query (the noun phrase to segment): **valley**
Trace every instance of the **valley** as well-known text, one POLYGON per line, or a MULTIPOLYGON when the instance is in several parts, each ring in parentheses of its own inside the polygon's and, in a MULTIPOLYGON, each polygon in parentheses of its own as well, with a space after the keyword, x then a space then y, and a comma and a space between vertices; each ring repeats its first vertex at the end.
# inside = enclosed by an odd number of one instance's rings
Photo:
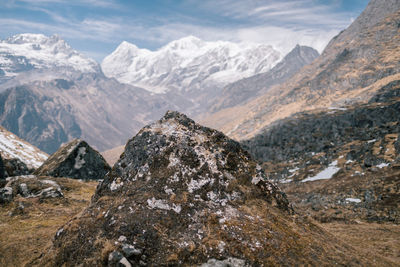
MULTIPOLYGON (((99 63, 73 48, 59 36, 30 33, 17 34, 0 41, 0 266, 296 266, 399 266, 400 259, 400 0, 370 0, 364 11, 330 41, 323 51, 299 44, 287 50, 265 43, 204 40, 192 35, 170 41, 152 51, 124 40, 99 63)), ((274 10, 279 5, 257 7, 253 13, 274 10)))

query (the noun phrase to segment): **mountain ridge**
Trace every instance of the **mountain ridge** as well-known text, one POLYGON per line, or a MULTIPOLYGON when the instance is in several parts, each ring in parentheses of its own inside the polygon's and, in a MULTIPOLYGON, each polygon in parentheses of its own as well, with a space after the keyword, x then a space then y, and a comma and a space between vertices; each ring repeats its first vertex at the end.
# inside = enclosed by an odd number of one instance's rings
POLYGON ((0 83, 17 76, 20 72, 24 72, 32 70, 59 70, 62 68, 88 73, 92 73, 101 72, 99 64, 95 61, 85 56, 72 48, 62 39, 57 34, 49 37, 42 34, 24 34, 19 34, 0 41, 0 83))
POLYGON ((296 45, 280 62, 267 72, 257 74, 257 75, 239 80, 226 86, 218 97, 212 101, 211 108, 211 112, 214 113, 218 110, 243 104, 265 93, 271 87, 276 84, 280 84, 291 77, 304 66, 309 64, 320 55, 318 51, 310 47, 304 46, 296 45))
POLYGON ((275 86, 265 94, 244 105, 219 111, 201 120, 206 125, 219 129, 233 137, 240 140, 253 137, 261 129, 274 121, 287 117, 297 112, 330 106, 336 107, 341 105, 366 101, 374 95, 379 88, 397 79, 400 74, 400 56, 399 49, 400 38, 398 22, 400 4, 398 0, 385 0, 381 1, 373 1, 368 5, 375 8, 368 8, 348 28, 332 39, 322 54, 311 64, 307 66, 283 84, 275 86), (366 24, 360 23, 375 15, 370 12, 378 12, 383 19, 376 23, 366 24), (390 10, 386 8, 386 3, 392 4, 390 10))
POLYGON ((211 42, 207 42, 193 36, 189 36, 171 42, 155 51, 137 48, 136 46, 125 41, 112 53, 104 59, 101 65, 104 73, 109 77, 113 77, 122 82, 146 88, 152 92, 156 93, 160 93, 172 90, 179 91, 201 90, 205 86, 213 86, 217 85, 226 77, 235 79, 268 70, 276 64, 281 58, 280 53, 269 45, 257 44, 239 44, 223 41, 211 42), (116 64, 122 64, 123 68, 116 67, 116 64), (134 56, 127 59, 126 56, 134 56))

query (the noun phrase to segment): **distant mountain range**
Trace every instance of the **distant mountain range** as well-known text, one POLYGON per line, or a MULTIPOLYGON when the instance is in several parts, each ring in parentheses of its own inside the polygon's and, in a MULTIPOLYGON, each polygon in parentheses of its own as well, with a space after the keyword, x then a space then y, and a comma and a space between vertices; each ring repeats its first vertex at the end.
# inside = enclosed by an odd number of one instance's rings
POLYGON ((124 41, 115 51, 104 59, 101 65, 103 71, 107 77, 115 78, 119 81, 144 88, 152 92, 157 93, 176 91, 184 93, 205 90, 209 88, 217 88, 245 77, 268 71, 281 60, 282 54, 269 45, 259 44, 239 44, 219 41, 215 42, 206 42, 193 36, 189 36, 178 40, 173 41, 156 51, 152 51, 145 49, 140 49, 134 45, 124 41))
MULTIPOLYGON (((192 36, 171 42, 157 51, 152 52, 124 42, 109 56, 103 61, 102 66, 73 49, 63 40, 56 36, 49 37, 39 34, 21 34, 9 38, 0 42, 0 124, 12 132, 48 153, 54 153, 61 144, 76 138, 82 138, 101 151, 121 145, 144 125, 158 118, 169 109, 177 110, 190 114, 201 115, 213 104, 211 100, 221 98, 224 86, 241 78, 261 73, 268 73, 272 67, 279 68, 283 63, 276 65, 283 56, 269 45, 237 44, 226 42, 206 42, 192 36)), ((292 59, 290 69, 283 71, 284 67, 279 70, 281 77, 293 72, 292 67, 306 65, 316 56, 314 51, 311 56, 300 57, 298 52, 289 54, 283 62, 295 54, 292 59)))

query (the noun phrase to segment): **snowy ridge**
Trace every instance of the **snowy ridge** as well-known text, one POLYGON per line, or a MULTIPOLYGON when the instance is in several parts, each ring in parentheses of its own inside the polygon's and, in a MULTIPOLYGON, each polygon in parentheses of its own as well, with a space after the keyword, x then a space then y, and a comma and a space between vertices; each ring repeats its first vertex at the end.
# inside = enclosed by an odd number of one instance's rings
POLYGON ((97 62, 86 57, 70 47, 66 42, 56 35, 50 37, 40 34, 30 34, 19 34, 0 41, 0 76, 11 77, 17 76, 20 73, 35 69, 45 69, 66 68, 87 73, 99 72, 99 67, 97 62))
POLYGON ((1 127, 0 128, 0 150, 2 157, 7 158, 18 158, 23 162, 30 168, 37 168, 42 165, 42 164, 48 157, 48 155, 40 150, 34 146, 22 140, 15 135, 1 127))
POLYGON ((263 44, 242 43, 240 44, 222 41, 212 42, 207 42, 193 36, 189 36, 178 40, 173 41, 156 51, 141 49, 125 41, 111 54, 104 59, 101 65, 102 69, 106 76, 116 78, 118 81, 142 87, 152 92, 157 93, 174 90, 182 90, 187 91, 225 85, 231 82, 263 72, 268 71, 282 59, 282 55, 271 46, 263 44))

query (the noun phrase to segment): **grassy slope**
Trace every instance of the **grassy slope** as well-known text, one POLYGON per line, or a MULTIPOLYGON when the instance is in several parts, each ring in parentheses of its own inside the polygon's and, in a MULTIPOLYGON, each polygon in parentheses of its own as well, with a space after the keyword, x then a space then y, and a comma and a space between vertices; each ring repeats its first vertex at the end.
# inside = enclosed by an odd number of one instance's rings
POLYGON ((35 198, 26 199, 21 197, 17 197, 14 202, 8 205, 2 205, 0 208, 0 266, 22 266, 28 263, 33 259, 38 257, 49 246, 54 235, 61 226, 75 215, 82 211, 89 203, 97 184, 96 182, 81 182, 76 180, 64 178, 56 178, 63 190, 65 198, 61 199, 49 199, 42 202, 35 198), (20 202, 25 206, 24 211, 19 213, 16 211, 20 202), (10 216, 11 212, 16 215, 10 216))

